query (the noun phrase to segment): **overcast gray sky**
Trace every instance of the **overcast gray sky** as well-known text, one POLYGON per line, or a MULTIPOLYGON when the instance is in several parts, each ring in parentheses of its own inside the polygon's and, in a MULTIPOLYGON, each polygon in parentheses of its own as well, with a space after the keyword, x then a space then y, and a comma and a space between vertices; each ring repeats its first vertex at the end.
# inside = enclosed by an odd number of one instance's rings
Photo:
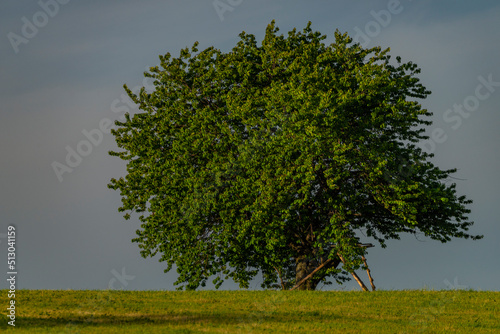
MULTIPOLYGON (((175 272, 164 274, 165 265, 154 259, 141 259, 137 245, 131 242, 139 225, 137 218, 126 222, 118 211, 120 195, 106 187, 110 179, 125 174, 125 163, 107 152, 116 148, 112 134, 96 134, 110 120, 117 120, 129 106, 121 100, 124 82, 131 87, 143 85, 142 72, 159 63, 158 55, 169 52, 176 56, 180 49, 199 41, 201 50, 212 45, 227 52, 236 44, 241 31, 255 34, 260 41, 267 25, 273 18, 283 34, 296 27, 302 30, 310 20, 313 28, 329 36, 326 42, 330 43, 335 29, 347 32, 365 46, 391 47, 391 54, 416 63, 422 68, 420 79, 434 93, 421 103, 434 114, 429 133, 435 137, 423 147, 436 154, 434 162, 443 168, 458 168, 458 191, 474 200, 471 217, 476 223, 471 232, 486 235, 481 241, 457 240, 445 244, 421 238, 407 237, 389 243, 386 249, 372 248, 367 258, 378 289, 403 289, 464 287, 483 290, 500 290, 499 233, 500 154, 498 150, 500 118, 500 5, 499 1, 362 0, 358 1, 230 0, 139 1, 135 0, 80 1, 58 0, 24 1, 5 0, 0 3, 0 223, 0 254, 7 253, 5 234, 10 223, 17 227, 18 289, 174 289, 175 272), (67 160, 68 150, 78 150, 85 155, 80 161, 73 157, 69 167, 67 160), (53 169, 54 162, 68 166, 59 176, 53 169), (86 131, 94 134, 94 145, 85 146, 86 131)), ((7 273, 6 255, 1 255, 0 266, 7 273)), ((335 289, 359 289, 353 282, 335 289)), ((231 289, 236 285, 227 282, 222 288, 231 289)), ((0 288, 7 288, 6 280, 1 280, 0 288)))

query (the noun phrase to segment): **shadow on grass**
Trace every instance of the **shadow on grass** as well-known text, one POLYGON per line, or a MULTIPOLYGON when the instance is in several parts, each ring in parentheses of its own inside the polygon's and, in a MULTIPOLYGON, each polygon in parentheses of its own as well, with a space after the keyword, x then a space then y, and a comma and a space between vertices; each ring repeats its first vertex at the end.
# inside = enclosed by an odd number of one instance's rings
MULTIPOLYGON (((59 329, 75 327, 96 327, 146 325, 169 326, 182 326, 187 324, 194 325, 203 325, 210 324, 215 326, 224 325, 255 325, 263 322, 270 323, 286 323, 288 324, 310 322, 325 322, 325 315, 317 312, 303 312, 299 315, 276 311, 271 314, 259 314, 258 312, 245 314, 215 314, 203 315, 191 313, 173 314, 136 314, 114 315, 109 314, 89 315, 65 315, 61 316, 55 315, 52 318, 49 314, 44 317, 26 317, 20 316, 16 317, 16 327, 20 329, 29 329, 48 328, 59 329)), ((4 329, 8 327, 4 317, 0 324, 0 329, 4 329)), ((332 314, 327 319, 334 320, 340 317, 332 314)))

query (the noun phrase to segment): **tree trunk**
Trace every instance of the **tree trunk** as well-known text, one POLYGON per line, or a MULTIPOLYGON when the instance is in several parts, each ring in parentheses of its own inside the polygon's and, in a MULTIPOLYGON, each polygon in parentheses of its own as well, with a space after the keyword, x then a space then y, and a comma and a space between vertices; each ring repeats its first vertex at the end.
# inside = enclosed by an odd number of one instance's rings
POLYGON ((303 255, 296 258, 296 277, 295 284, 302 283, 298 286, 293 286, 292 290, 296 289, 299 290, 315 290, 320 280, 318 279, 308 278, 305 282, 301 283, 302 279, 303 280, 321 266, 324 266, 320 270, 331 268, 333 267, 336 268, 340 262, 340 259, 336 258, 335 260, 330 261, 326 263, 322 263, 315 259, 310 259, 303 255))
MULTIPOLYGON (((296 278, 295 282, 298 283, 312 272, 317 266, 316 261, 309 259, 304 255, 300 255, 296 260, 296 278)), ((300 286, 296 289, 301 290, 314 290, 319 282, 310 278, 300 286)))
POLYGON ((314 270, 304 278, 298 282, 296 282, 295 286, 290 289, 290 290, 294 290, 300 287, 304 282, 312 277, 315 273, 328 265, 332 264, 331 263, 331 259, 328 259, 320 265, 314 270))

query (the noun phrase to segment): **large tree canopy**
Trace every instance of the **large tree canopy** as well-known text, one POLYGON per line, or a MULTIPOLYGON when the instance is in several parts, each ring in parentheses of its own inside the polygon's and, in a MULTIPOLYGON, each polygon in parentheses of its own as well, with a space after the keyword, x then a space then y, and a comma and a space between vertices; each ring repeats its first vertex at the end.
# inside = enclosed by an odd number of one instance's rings
POLYGON ((468 218, 470 200, 458 195, 449 179, 454 170, 441 170, 429 161, 430 155, 418 148, 431 114, 415 100, 425 98, 429 93, 416 76, 420 69, 414 64, 391 60, 389 52, 378 47, 364 49, 346 34, 335 32, 335 42, 327 46, 322 41, 327 37, 310 29, 310 22, 302 32, 294 30, 282 36, 272 21, 260 46, 253 35, 242 32, 236 46, 227 54, 211 47, 199 52, 196 46, 182 50, 179 57, 160 56, 161 65, 144 74, 154 80, 154 91, 141 90, 137 95, 124 87, 142 111, 118 123, 113 133, 121 152, 109 152, 128 162, 126 177, 111 180, 110 188, 121 191, 122 201, 120 211, 140 213, 141 228, 133 241, 138 242, 144 257, 161 254, 161 261, 167 261, 167 272, 175 265, 179 274, 176 284, 193 290, 213 276, 217 288, 226 279, 232 279, 244 288, 260 272, 263 276, 262 287, 288 289, 319 268, 300 288, 313 290, 319 282, 343 281, 348 273, 362 266, 366 248, 360 244, 374 239, 384 247, 387 239, 398 239, 402 233, 421 234, 444 243, 454 238, 481 238, 467 233, 472 223, 468 218))

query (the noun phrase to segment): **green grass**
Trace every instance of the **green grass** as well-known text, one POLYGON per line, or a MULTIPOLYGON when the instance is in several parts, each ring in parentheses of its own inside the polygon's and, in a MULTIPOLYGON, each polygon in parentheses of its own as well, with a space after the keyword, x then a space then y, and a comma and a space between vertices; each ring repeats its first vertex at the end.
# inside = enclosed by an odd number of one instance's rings
POLYGON ((6 310, 8 300, 6 290, 0 290, 0 300, 1 312, 0 331, 22 333, 245 333, 490 333, 500 333, 500 292, 454 291, 421 291, 334 292, 324 291, 307 292, 299 291, 201 291, 193 292, 171 291, 91 291, 17 290, 16 295, 16 328, 7 325, 6 310))

